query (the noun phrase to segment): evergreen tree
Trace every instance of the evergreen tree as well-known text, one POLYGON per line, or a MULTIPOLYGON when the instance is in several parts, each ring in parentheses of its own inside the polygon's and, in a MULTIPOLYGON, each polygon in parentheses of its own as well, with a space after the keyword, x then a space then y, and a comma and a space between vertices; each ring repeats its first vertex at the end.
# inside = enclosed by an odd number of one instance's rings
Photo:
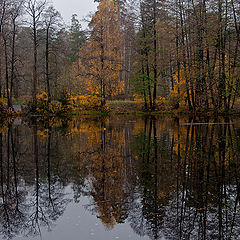
POLYGON ((79 53, 83 43, 86 41, 86 36, 78 19, 76 14, 73 14, 72 16, 70 29, 69 33, 70 37, 70 52, 71 50, 70 57, 70 62, 72 63, 77 61, 79 53))

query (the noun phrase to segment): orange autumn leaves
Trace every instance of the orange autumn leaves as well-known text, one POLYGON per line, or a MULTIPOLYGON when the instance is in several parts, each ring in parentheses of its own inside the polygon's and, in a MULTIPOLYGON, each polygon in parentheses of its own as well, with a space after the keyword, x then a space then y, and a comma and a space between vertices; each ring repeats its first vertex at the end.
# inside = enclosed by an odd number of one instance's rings
POLYGON ((120 72, 122 67, 121 50, 121 36, 119 14, 118 8, 113 0, 102 0, 98 6, 98 10, 93 17, 89 26, 91 30, 91 34, 87 43, 83 46, 79 55, 79 60, 74 66, 73 73, 77 78, 76 84, 82 95, 89 94, 100 96, 102 98, 109 96, 113 96, 122 93, 124 86, 124 84, 120 77, 120 72))

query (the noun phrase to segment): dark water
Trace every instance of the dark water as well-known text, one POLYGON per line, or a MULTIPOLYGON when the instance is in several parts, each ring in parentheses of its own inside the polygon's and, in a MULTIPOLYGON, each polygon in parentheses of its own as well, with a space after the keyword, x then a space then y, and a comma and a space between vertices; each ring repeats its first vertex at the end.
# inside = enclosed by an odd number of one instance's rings
POLYGON ((52 120, 48 122, 27 123, 23 120, 17 120, 12 124, 0 124, 0 239, 87 240, 106 240, 117 239, 121 240, 178 239, 240 239, 240 207, 239 203, 240 183, 240 121, 236 119, 193 119, 130 117, 122 117, 99 119, 88 118, 69 121, 52 120))

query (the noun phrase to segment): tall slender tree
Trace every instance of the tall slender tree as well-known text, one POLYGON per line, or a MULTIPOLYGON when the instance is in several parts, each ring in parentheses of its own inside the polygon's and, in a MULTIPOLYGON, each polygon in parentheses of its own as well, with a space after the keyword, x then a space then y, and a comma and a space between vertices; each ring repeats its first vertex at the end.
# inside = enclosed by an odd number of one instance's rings
POLYGON ((0 57, 0 99, 2 96, 2 78, 3 80, 2 63, 3 50, 2 41, 2 31, 4 23, 4 19, 6 11, 6 0, 1 0, 0 3, 0 54, 1 52, 0 57))
POLYGON ((35 110, 37 101, 37 96, 38 76, 37 68, 38 64, 38 47, 39 41, 38 30, 41 23, 41 18, 46 5, 46 0, 40 1, 42 0, 28 0, 26 4, 26 11, 28 14, 30 18, 30 25, 32 30, 32 34, 33 48, 34 49, 33 54, 33 88, 32 92, 33 104, 33 111, 35 110))
POLYGON ((52 39, 54 36, 54 32, 57 26, 60 25, 61 17, 60 13, 59 12, 55 10, 53 6, 51 6, 47 8, 43 15, 43 19, 45 31, 45 73, 46 85, 48 96, 48 100, 51 101, 51 94, 50 81, 50 77, 51 73, 49 67, 49 56, 51 52, 50 49, 50 43, 52 39))

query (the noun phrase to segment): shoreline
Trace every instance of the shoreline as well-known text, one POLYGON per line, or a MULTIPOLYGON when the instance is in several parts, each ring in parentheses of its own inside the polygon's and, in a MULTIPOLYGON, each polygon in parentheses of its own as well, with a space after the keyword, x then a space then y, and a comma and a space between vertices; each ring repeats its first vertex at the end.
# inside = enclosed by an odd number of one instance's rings
POLYGON ((52 114, 46 115, 34 114, 28 113, 26 109, 26 105, 22 104, 17 104, 13 107, 16 112, 12 115, 2 115, 0 112, 0 118, 1 120, 9 118, 15 118, 19 117, 28 118, 42 118, 46 119, 56 117, 62 118, 83 117, 89 116, 94 117, 106 116, 123 115, 130 116, 128 115, 137 116, 162 116, 181 117, 185 116, 186 117, 192 117, 190 118, 199 117, 236 117, 240 116, 240 108, 236 107, 232 110, 228 112, 220 111, 219 112, 211 110, 207 111, 202 110, 193 112, 185 109, 159 109, 155 111, 144 110, 142 104, 137 103, 128 101, 120 101, 118 102, 108 102, 109 107, 109 111, 106 112, 97 110, 86 110, 71 112, 67 114, 59 115, 52 114))

